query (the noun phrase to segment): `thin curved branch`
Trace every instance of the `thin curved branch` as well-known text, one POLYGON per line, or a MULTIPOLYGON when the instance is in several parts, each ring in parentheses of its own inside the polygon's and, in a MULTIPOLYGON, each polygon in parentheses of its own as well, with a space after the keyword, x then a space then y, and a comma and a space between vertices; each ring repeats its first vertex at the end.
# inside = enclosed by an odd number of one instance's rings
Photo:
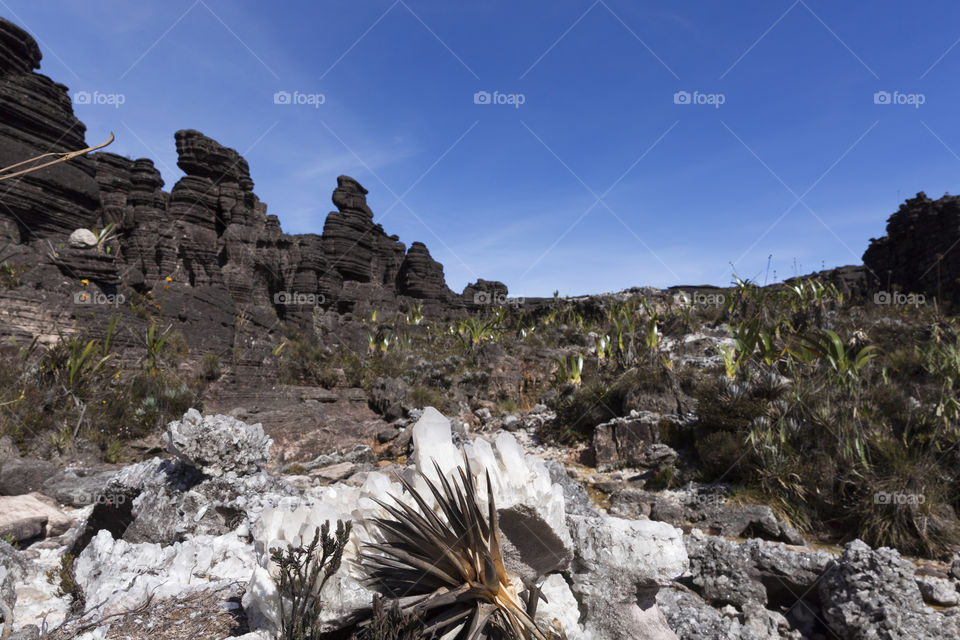
POLYGON ((14 177, 22 175, 50 166, 71 160, 72 159, 103 148, 112 143, 116 139, 112 131, 108 139, 103 143, 80 150, 60 153, 55 152, 43 154, 0 169, 0 181, 6 180, 14 177), (35 166, 20 170, 13 173, 6 173, 11 170, 24 165, 29 164, 48 157, 56 157, 57 159, 35 166))

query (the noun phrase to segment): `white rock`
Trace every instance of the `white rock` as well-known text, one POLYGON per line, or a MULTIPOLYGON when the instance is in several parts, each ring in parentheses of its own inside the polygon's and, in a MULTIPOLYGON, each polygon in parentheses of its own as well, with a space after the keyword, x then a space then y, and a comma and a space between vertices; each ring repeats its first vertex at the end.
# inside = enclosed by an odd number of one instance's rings
POLYGON ((269 451, 273 441, 264 433, 261 423, 249 425, 230 416, 220 415, 202 415, 195 409, 190 408, 181 420, 170 422, 162 438, 169 451, 185 462, 214 477, 222 476, 231 472, 241 475, 254 473, 266 465, 270 458, 269 451))
POLYGON ((547 602, 540 601, 536 612, 535 620, 542 630, 550 629, 555 619, 559 622, 569 640, 588 640, 582 627, 579 623, 579 605, 568 584, 560 574, 552 574, 543 581, 540 587, 543 595, 547 598, 547 602))
MULTIPOLYGON (((558 619, 570 640, 625 637, 604 627, 611 617, 606 597, 613 598, 619 612, 633 619, 632 628, 655 632, 653 638, 667 638, 659 624, 666 624, 655 605, 638 607, 638 586, 656 593, 656 585, 675 578, 687 569, 687 558, 679 531, 666 523, 626 521, 615 518, 571 518, 577 532, 571 537, 561 485, 553 482, 544 461, 527 454, 511 433, 501 433, 493 443, 479 437, 464 445, 480 500, 487 501, 486 475, 489 471, 493 495, 498 509, 533 510, 567 547, 580 547, 572 591, 561 575, 548 576, 542 585, 550 603, 541 602, 537 618, 549 624, 558 619), (583 615, 588 615, 585 629, 579 622, 583 615)), ((257 560, 243 602, 253 631, 276 632, 278 597, 273 580, 278 573, 269 556, 272 549, 309 543, 315 530, 327 521, 335 528, 337 520, 353 521, 353 532, 345 549, 341 569, 329 579, 322 595, 325 604, 321 617, 325 631, 334 629, 344 616, 370 604, 373 594, 363 583, 368 574, 358 561, 364 543, 382 540, 380 530, 370 520, 388 515, 376 500, 392 503, 395 497, 408 504, 415 504, 399 483, 378 472, 369 473, 361 487, 338 484, 308 489, 301 498, 284 498, 263 509, 251 528, 257 560)), ((417 471, 436 481, 435 459, 443 474, 452 478, 464 458, 460 448, 453 444, 450 421, 433 408, 426 408, 412 431, 415 469, 404 470, 403 476, 422 492, 426 504, 436 507, 434 498, 417 471)))
POLYGON ((669 582, 686 571, 689 564, 680 531, 665 523, 646 520, 636 521, 610 517, 569 516, 568 520, 574 541, 575 557, 571 568, 572 590, 581 606, 581 614, 586 616, 585 629, 588 636, 610 640, 625 640, 637 638, 652 640, 677 640, 656 603, 656 594, 660 585, 669 582))
POLYGON ((256 557, 252 545, 239 539, 235 532, 215 537, 201 534, 189 540, 164 547, 153 543, 132 544, 122 540, 114 540, 108 531, 102 529, 75 561, 75 578, 86 596, 88 611, 96 611, 100 617, 141 606, 151 594, 160 599, 180 595, 186 591, 224 588, 233 582, 246 581, 256 565, 256 557))
POLYGON ((433 407, 425 407, 423 414, 414 426, 412 435, 414 451, 414 462, 419 471, 435 482, 439 480, 434 468, 434 462, 439 465, 444 474, 449 475, 452 470, 462 463, 462 457, 459 450, 454 446, 452 442, 450 421, 433 407))
POLYGON ((83 228, 80 228, 73 231, 68 238, 68 246, 72 248, 83 249, 87 249, 96 247, 98 243, 96 235, 91 230, 83 228))

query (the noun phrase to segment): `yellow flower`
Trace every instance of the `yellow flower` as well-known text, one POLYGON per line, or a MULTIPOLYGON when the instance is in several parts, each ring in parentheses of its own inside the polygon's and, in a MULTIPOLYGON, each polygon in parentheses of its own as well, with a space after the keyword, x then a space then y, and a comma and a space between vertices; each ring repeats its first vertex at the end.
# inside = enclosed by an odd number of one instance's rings
POLYGON ((165 279, 167 282, 171 282, 172 280, 173 279, 169 276, 166 276, 165 279))
POLYGON ((84 286, 88 286, 89 284, 89 280, 87 279, 81 279, 81 285, 84 286))

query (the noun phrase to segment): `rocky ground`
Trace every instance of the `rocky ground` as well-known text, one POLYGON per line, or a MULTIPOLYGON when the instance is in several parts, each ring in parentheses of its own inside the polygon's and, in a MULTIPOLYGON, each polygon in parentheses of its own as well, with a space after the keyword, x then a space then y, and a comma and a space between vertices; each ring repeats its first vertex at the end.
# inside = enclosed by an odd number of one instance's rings
MULTIPOLYGON (((960 556, 952 564, 911 560, 888 548, 872 549, 858 539, 839 548, 815 548, 764 505, 741 505, 726 499, 724 487, 691 484, 674 490, 645 491, 642 478, 652 467, 626 466, 610 472, 577 464, 575 449, 544 445, 536 436, 537 426, 554 418, 543 406, 496 420, 480 409, 477 426, 448 420, 431 408, 394 422, 388 436, 292 465, 270 459, 271 440, 258 425, 191 412, 170 426, 163 440, 170 453, 128 466, 65 467, 9 455, 0 465, 0 533, 15 546, 1 542, 0 591, 6 628, 13 638, 270 638, 277 624, 276 591, 266 550, 275 545, 294 543, 325 520, 350 519, 356 524, 343 571, 325 590, 324 627, 332 632, 370 601, 356 547, 372 535, 363 523, 383 511, 370 499, 403 492, 394 479, 435 460, 450 470, 465 447, 475 467, 493 470, 503 533, 515 544, 512 568, 540 584, 549 601, 537 610, 541 626, 571 638, 830 638, 956 638, 960 633, 960 556)), ((673 453, 665 448, 649 462, 660 464, 673 453)))

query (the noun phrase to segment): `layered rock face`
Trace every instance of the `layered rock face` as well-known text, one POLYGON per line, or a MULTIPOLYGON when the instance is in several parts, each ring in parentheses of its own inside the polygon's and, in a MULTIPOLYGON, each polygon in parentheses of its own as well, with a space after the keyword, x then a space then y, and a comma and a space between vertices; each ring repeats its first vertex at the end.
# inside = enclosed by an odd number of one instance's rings
POLYGON ((900 290, 903 294, 921 293, 929 297, 937 296, 955 303, 960 302, 960 253, 955 246, 960 240, 960 196, 945 196, 934 202, 921 191, 915 198, 909 199, 888 219, 885 238, 871 239, 871 243, 863 256, 864 263, 878 281, 877 289, 883 291, 900 290))
MULTIPOLYGON (((317 322, 317 309, 348 313, 370 307, 385 310, 407 307, 413 298, 429 303, 424 309, 445 314, 465 306, 446 286, 442 267, 421 242, 408 247, 377 224, 366 200, 367 190, 350 176, 339 176, 332 198, 337 210, 327 214, 322 234, 288 235, 255 194, 248 163, 238 152, 194 130, 180 130, 174 135, 180 169, 186 174, 167 193, 160 173, 149 158, 131 159, 107 152, 92 154, 5 182, 0 197, 0 229, 12 244, 15 261, 31 268, 16 296, 51 309, 53 316, 75 316, 73 295, 83 279, 104 294, 123 295, 127 302, 143 295, 142 304, 164 320, 176 320, 191 346, 219 349, 235 346, 236 318, 243 317, 251 337, 275 330, 279 319, 307 330, 317 322), (67 241, 77 229, 95 241, 67 241), (107 236, 99 238, 89 232, 110 226, 107 236)), ((49 152, 75 150, 86 147, 85 126, 74 115, 67 88, 37 73, 42 53, 29 33, 0 18, 0 168, 49 152)), ((27 336, 37 327, 0 325, 0 334, 27 336)))
MULTIPOLYGON (((40 67, 41 52, 32 37, 14 24, 0 18, 0 167, 5 167, 44 153, 71 151, 85 147, 85 126, 73 114, 72 103, 66 87, 34 71, 40 67)), ((57 237, 78 227, 89 227, 96 222, 98 211, 98 188, 94 176, 94 162, 86 158, 79 158, 71 162, 57 165, 5 182, 0 208, 5 235, 25 241, 32 239, 57 237)))

